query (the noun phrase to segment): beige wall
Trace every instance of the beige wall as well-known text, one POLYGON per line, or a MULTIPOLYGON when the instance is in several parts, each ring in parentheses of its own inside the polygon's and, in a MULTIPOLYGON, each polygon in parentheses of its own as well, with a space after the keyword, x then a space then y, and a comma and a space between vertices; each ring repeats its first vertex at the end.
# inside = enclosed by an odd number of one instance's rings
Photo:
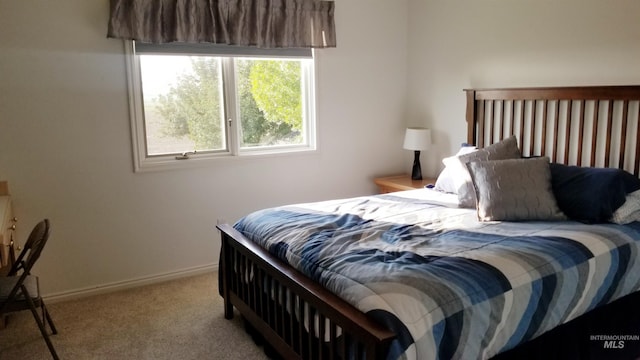
POLYGON ((21 240, 41 217, 52 219, 53 236, 36 268, 45 294, 63 296, 96 289, 130 285, 185 272, 211 269, 218 261, 219 236, 214 227, 217 219, 234 220, 253 209, 282 204, 375 193, 372 177, 402 171, 411 165, 401 147, 405 119, 407 80, 407 1, 367 0, 340 0, 336 2, 336 23, 339 48, 321 51, 318 61, 318 126, 320 151, 315 154, 213 162, 199 168, 149 173, 133 173, 123 42, 106 38, 108 0, 0 0, 0 179, 8 180, 20 226, 18 235, 21 240))
POLYGON ((108 0, 0 0, 0 179, 9 180, 20 225, 20 239, 40 218, 49 217, 54 225, 52 239, 36 270, 42 275, 45 294, 58 295, 108 286, 124 286, 179 273, 208 269, 217 264, 219 237, 214 228, 217 218, 232 220, 254 209, 280 204, 374 193, 371 177, 409 170, 412 155, 400 148, 405 125, 431 126, 435 147, 422 155, 424 175, 435 175, 441 168, 440 159, 452 153, 465 138, 463 87, 623 84, 640 84, 640 37, 640 1, 627 0, 336 0, 338 48, 322 51, 318 59, 319 153, 307 156, 288 156, 215 162, 200 168, 150 173, 133 173, 122 42, 105 38, 108 0))
POLYGON ((624 84, 640 84, 640 20, 640 1, 634 0, 420 0, 410 0, 409 59, 409 96, 408 117, 410 122, 431 126, 434 130, 435 148, 429 152, 428 164, 423 165, 423 171, 435 175, 441 168, 441 158, 455 152, 460 143, 466 140, 465 99, 462 89, 472 87, 504 87, 624 84))

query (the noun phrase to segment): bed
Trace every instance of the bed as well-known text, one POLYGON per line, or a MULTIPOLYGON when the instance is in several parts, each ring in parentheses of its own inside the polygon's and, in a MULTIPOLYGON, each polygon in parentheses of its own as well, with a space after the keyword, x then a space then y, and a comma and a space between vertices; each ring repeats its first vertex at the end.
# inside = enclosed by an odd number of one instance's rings
MULTIPOLYGON (((464 183, 455 184, 457 194, 447 194, 427 189, 266 209, 247 215, 234 225, 218 225, 222 238, 220 269, 220 291, 224 298, 225 318, 234 317, 234 306, 260 338, 282 358, 318 359, 457 358, 520 359, 524 358, 633 359, 640 357, 640 230, 637 220, 624 225, 608 222, 612 211, 622 207, 619 200, 612 210, 603 205, 616 198, 629 205, 640 167, 640 86, 569 87, 496 89, 467 89, 467 142, 479 148, 471 158, 508 144, 517 144, 517 154, 484 158, 465 164, 472 181, 473 208, 460 207, 464 183), (495 195, 494 172, 511 176, 521 170, 541 185, 575 170, 609 169, 622 192, 611 195, 601 178, 580 193, 587 206, 571 198, 559 212, 561 193, 544 198, 534 185, 499 191, 531 194, 538 205, 514 205, 495 195)), ((564 185, 567 193, 576 189, 573 183, 553 183, 553 190, 564 185)))

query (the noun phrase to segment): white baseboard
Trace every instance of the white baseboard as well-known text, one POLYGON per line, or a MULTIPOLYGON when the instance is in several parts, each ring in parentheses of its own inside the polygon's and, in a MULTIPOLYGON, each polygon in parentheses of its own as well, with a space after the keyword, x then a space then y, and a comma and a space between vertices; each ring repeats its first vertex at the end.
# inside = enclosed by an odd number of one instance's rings
POLYGON ((121 290, 146 285, 202 274, 218 270, 218 264, 215 263, 165 273, 116 282, 109 283, 91 287, 78 289, 45 295, 43 297, 49 304, 69 300, 121 290))

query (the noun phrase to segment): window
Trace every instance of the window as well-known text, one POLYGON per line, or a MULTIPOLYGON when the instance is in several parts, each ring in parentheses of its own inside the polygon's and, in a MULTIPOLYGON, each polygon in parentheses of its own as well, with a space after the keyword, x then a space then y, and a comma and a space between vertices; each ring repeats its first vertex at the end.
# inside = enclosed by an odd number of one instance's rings
POLYGON ((127 41, 130 96, 135 166, 136 171, 172 167, 214 158, 315 150, 314 62, 311 49, 283 49, 273 50, 205 44, 169 44, 157 45, 127 41))

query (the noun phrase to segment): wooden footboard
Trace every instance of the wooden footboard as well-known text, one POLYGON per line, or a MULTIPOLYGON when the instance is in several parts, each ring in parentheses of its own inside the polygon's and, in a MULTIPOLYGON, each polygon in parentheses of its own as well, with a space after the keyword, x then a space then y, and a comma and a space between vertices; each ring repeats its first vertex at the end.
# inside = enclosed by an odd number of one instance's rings
POLYGON ((228 320, 233 317, 233 306, 237 309, 252 326, 262 334, 267 342, 286 359, 302 358, 307 359, 385 359, 391 340, 395 337, 392 332, 374 321, 358 310, 297 271, 286 265, 258 245, 248 240, 231 226, 225 224, 217 226, 222 235, 222 248, 220 264, 222 290, 225 306, 225 316, 228 320))

